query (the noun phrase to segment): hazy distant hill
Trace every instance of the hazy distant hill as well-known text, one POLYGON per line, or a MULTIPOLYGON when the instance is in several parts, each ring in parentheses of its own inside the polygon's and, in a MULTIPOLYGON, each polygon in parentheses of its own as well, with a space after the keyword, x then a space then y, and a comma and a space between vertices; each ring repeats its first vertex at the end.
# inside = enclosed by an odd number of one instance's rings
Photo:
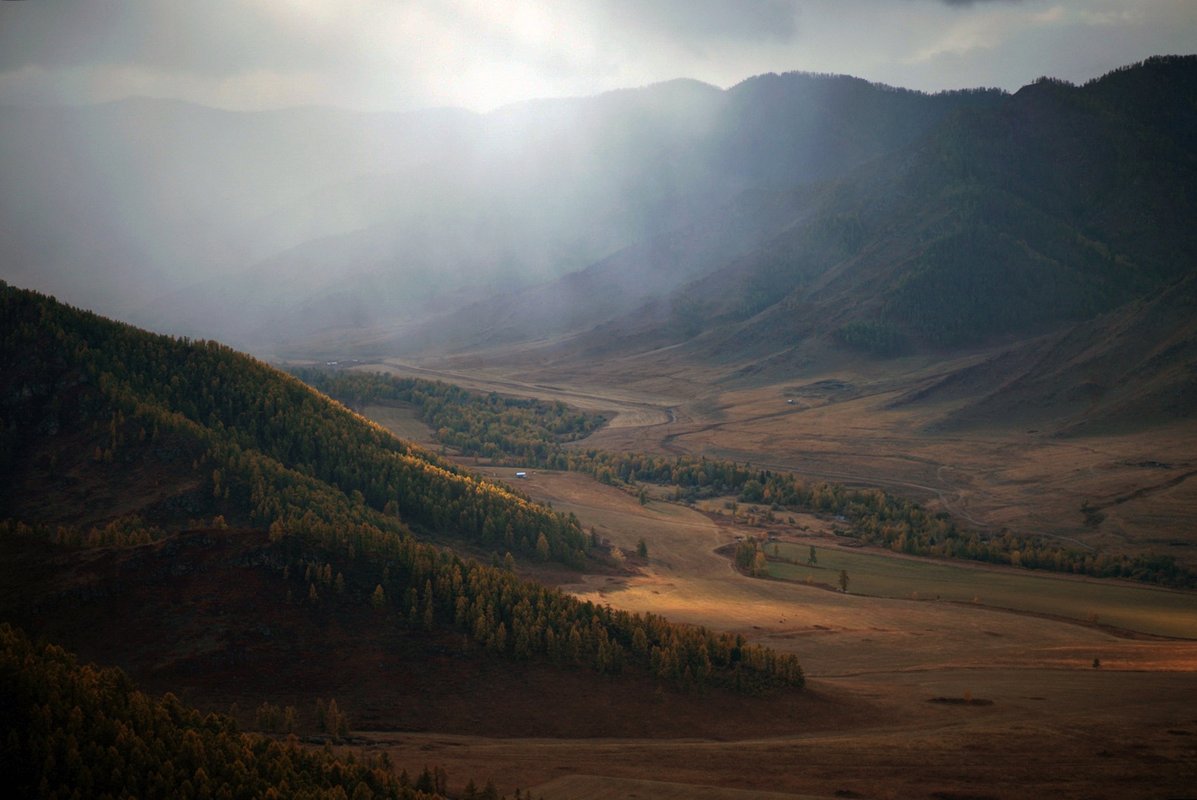
POLYGON ((75 302, 126 315, 166 291, 196 282, 203 275, 230 270, 317 237, 356 229, 374 218, 370 207, 344 200, 310 215, 301 202, 323 188, 364 175, 388 174, 468 143, 473 115, 461 111, 430 111, 413 114, 364 114, 326 109, 302 109, 262 113, 225 112, 172 101, 140 99, 79 108, 4 108, 0 116, 0 229, 1 277, 61 293, 75 302))
MULTIPOLYGON (((876 157, 822 172, 823 181, 787 191, 748 191, 692 225, 640 243, 559 282, 475 306, 417 331, 406 330, 381 348, 413 349, 576 334, 565 354, 628 352, 685 343, 677 355, 702 361, 785 360, 785 351, 822 343, 878 357, 931 350, 977 347, 1041 334, 1091 318, 1165 286, 1191 271, 1197 255, 1197 197, 1197 58, 1156 58, 1079 86, 1044 79, 1008 97, 989 93, 956 95, 951 112, 937 116, 926 108, 924 96, 874 90, 872 107, 860 100, 860 83, 803 76, 794 85, 818 88, 837 103, 819 107, 820 133, 807 140, 848 149, 844 107, 854 110, 856 123, 880 106, 910 126, 884 146, 875 140, 860 150, 876 157)), ((784 96, 785 81, 775 76, 754 79, 728 93, 784 96)), ((778 167, 773 182, 796 181, 783 152, 748 149, 778 167)), ((778 129, 775 118, 755 130, 778 129)))
POLYGON ((1197 100, 1197 59, 1157 60, 1079 87, 1043 80, 989 108, 962 110, 915 144, 869 164, 825 189, 809 219, 684 290, 685 299, 703 309, 708 329, 726 328, 735 335, 719 337, 710 348, 734 347, 734 341, 771 340, 775 348, 814 336, 839 336, 847 344, 882 353, 907 347, 972 345, 1000 336, 1034 334, 1064 322, 1086 319, 1188 273, 1197 254, 1197 232, 1188 221, 1197 217, 1197 171, 1196 124, 1174 109, 1192 108, 1197 100), (1147 102, 1133 87, 1136 77, 1153 85, 1155 102, 1147 102))
POLYGON ((6 188, 0 219, 5 271, 94 306, 122 309, 161 329, 206 334, 276 352, 353 348, 379 353, 415 352, 575 337, 564 353, 628 351, 685 343, 678 354, 709 361, 752 360, 818 344, 878 357, 1014 341, 1087 320, 1180 279, 1194 264, 1197 172, 1197 58, 1167 56, 1120 70, 1078 87, 1045 78, 1011 95, 992 90, 925 95, 840 76, 764 75, 724 91, 690 80, 584 98, 526 103, 484 115, 445 111, 398 115, 356 115, 318 109, 240 115, 144 100, 87 109, 25 110, 4 115, 0 173, 6 188))
MULTIPOLYGON (((251 113, 222 112, 173 102, 135 100, 88 108, 6 109, 0 124, 0 253, 5 277, 162 329, 262 344, 285 342, 329 328, 361 329, 419 316, 437 307, 521 289, 573 273, 639 243, 704 225, 744 191, 785 191, 827 178, 909 142, 955 108, 996 102, 998 91, 927 96, 843 76, 763 75, 726 91, 688 80, 586 98, 525 103, 484 115, 448 111, 364 115, 323 109, 251 113)), ((652 296, 707 270, 711 259, 699 256, 697 264, 666 272, 652 296)), ((739 252, 746 246, 734 237, 713 252, 739 252)), ((644 299, 635 291, 617 311, 644 299)))
MULTIPOLYGON (((585 155, 589 171, 606 182, 623 169, 637 178, 619 181, 619 191, 604 201, 640 224, 630 226, 637 237, 627 246, 557 280, 533 286, 489 287, 483 299, 463 297, 458 308, 436 309, 436 318, 389 338, 368 337, 376 351, 442 349, 505 341, 534 340, 589 328, 664 297, 686 283, 758 250, 764 243, 803 222, 815 206, 816 187, 890 151, 914 141, 941 120, 960 109, 989 106, 1001 100, 1000 91, 974 91, 930 95, 873 84, 852 77, 794 74, 755 77, 721 93, 706 87, 701 97, 707 109, 699 116, 689 103, 684 106, 692 124, 674 124, 671 138, 654 138, 646 148, 642 131, 661 129, 655 119, 679 114, 678 91, 693 91, 691 83, 675 83, 562 104, 544 103, 559 116, 575 116, 575 124, 561 129, 562 142, 582 137, 598 118, 619 143, 642 142, 625 157, 610 161, 608 148, 585 155), (624 107, 624 113, 610 121, 603 112, 605 106, 624 107)), ((547 209, 588 188, 592 178, 560 185, 544 195, 547 209)), ((350 331, 340 341, 354 341, 350 331)))

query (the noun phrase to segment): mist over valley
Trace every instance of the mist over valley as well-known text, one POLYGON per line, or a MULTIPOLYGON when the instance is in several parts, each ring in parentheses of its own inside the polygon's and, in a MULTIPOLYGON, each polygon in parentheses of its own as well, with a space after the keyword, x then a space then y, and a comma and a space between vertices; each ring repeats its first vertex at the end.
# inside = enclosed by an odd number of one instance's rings
POLYGON ((289 7, 220 0, 204 13, 132 2, 99 12, 5 4, 0 15, 0 701, 0 758, 22 796, 254 796, 586 800, 626 798, 967 798, 1184 796, 1197 781, 1197 62, 1197 18, 1181 4, 881 2, 646 3, 478 4, 468 2, 289 7))

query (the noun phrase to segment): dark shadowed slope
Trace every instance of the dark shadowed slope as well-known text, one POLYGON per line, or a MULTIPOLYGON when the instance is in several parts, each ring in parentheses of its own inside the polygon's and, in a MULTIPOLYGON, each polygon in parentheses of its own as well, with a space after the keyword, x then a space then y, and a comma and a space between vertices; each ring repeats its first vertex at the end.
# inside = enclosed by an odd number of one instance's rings
POLYGON ((965 405, 952 413, 942 424, 946 428, 1001 426, 1030 427, 1078 434, 1128 431, 1183 419, 1191 420, 1197 412, 1197 277, 1191 275, 1158 293, 1056 334, 1019 345, 977 365, 952 374, 905 399, 932 402, 970 398, 965 405))
MULTIPOLYGON (((591 713, 628 689, 637 704, 652 703, 658 686, 687 691, 703 687, 730 701, 737 692, 763 692, 793 703, 804 679, 797 661, 730 636, 601 607, 517 577, 514 564, 539 564, 543 569, 585 566, 592 543, 577 521, 409 445, 283 373, 220 345, 153 335, 6 285, 0 287, 0 475, 1 617, 57 638, 101 661, 116 661, 163 688, 186 686, 207 702, 345 692, 379 725, 417 727, 438 724, 436 695, 454 691, 450 729, 500 731, 527 706, 518 686, 537 698, 550 691, 570 694, 595 681, 607 687, 587 699, 591 713), (507 691, 499 713, 483 726, 473 704, 507 691), (429 543, 453 543, 462 553, 502 560, 490 567, 429 543), (382 705, 369 697, 390 680, 400 681, 382 705), (243 673, 244 686, 231 685, 228 676, 243 673)), ((574 733, 610 735, 631 728, 581 712, 574 733)), ((565 733, 571 724, 569 715, 550 724, 512 724, 511 731, 565 733)))
MULTIPOLYGON (((1197 58, 1156 60, 1078 88, 1046 80, 1023 89, 996 107, 955 114, 919 144, 861 170, 828 191, 818 212, 759 251, 686 290, 686 296, 707 309, 707 318, 749 341, 768 338, 779 348, 812 336, 837 336, 846 344, 882 353, 908 346, 967 347, 1001 336, 1023 336, 1094 316, 1187 274, 1197 255, 1197 234, 1187 222, 1197 216, 1197 140, 1191 118, 1163 127, 1155 115, 1165 107, 1197 105, 1197 58), (1118 79, 1148 74, 1156 88, 1154 103, 1127 103, 1118 79)), ((730 337, 716 337, 702 352, 732 346, 730 337)))

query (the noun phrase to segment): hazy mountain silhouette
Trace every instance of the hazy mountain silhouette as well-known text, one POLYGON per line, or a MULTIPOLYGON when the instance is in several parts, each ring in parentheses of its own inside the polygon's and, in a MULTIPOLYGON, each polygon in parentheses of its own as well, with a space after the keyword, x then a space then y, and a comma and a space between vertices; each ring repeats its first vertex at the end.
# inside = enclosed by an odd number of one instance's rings
POLYGON ((1159 57, 1077 86, 1044 78, 1011 95, 991 90, 926 95, 840 76, 792 74, 754 77, 726 91, 686 80, 584 98, 524 103, 484 115, 444 110, 402 114, 358 114, 320 109, 237 114, 160 101, 129 101, 86 109, 7 109, 0 126, 0 235, 7 277, 164 330, 211 336, 273 353, 352 349, 377 353, 446 351, 513 342, 552 342, 559 356, 680 346, 676 356, 708 361, 786 360, 785 352, 828 347, 874 357, 984 347, 1057 332, 1153 294, 1189 274, 1197 251, 1193 187, 1197 185, 1197 57, 1159 57))
MULTIPOLYGON (((1157 314, 1156 307, 1173 308, 1184 288, 1167 288, 1191 275, 1197 252, 1197 196, 1197 58, 1155 58, 1078 87, 1045 78, 1010 96, 979 95, 908 143, 821 183, 786 193, 748 193, 688 230, 628 249, 580 274, 524 295, 489 319, 481 308, 410 340, 416 348, 464 340, 472 319, 482 330, 474 341, 521 331, 509 321, 534 322, 549 331, 573 327, 574 338, 556 358, 645 351, 674 344, 673 357, 701 362, 760 363, 790 370, 811 352, 886 358, 905 353, 957 351, 1034 339, 1008 359, 1024 369, 1046 334, 1116 352, 1152 355, 1156 341, 1185 341, 1191 327, 1184 314, 1157 314), (589 303, 598 313, 562 320, 562 311, 600 287, 616 287, 616 302, 589 303), (644 303, 613 315, 614 306, 637 298, 623 287, 631 275, 644 303), (662 292, 664 274, 687 284, 662 292), (571 300, 551 306, 553 296, 571 300)), ((1158 385, 1137 372, 1136 383, 1155 386, 1159 397, 1182 391, 1185 351, 1174 350, 1158 385)), ((1059 364, 1021 382, 1070 385, 1081 379, 1059 364)), ((1104 415, 1133 415, 1134 401, 1103 401, 1104 415)), ((1186 413, 1181 404, 1151 402, 1163 417, 1186 413)), ((1060 424, 1072 425, 1084 417, 1076 405, 1060 424)), ((991 377, 990 392, 1012 377, 1003 372, 991 377)), ((1118 379, 1106 375, 1101 384, 1109 389, 1118 379)))
MULTIPOLYGON (((708 223, 746 190, 782 192, 825 179, 906 143, 957 107, 995 102, 998 92, 925 95, 840 76, 793 75, 756 77, 726 91, 693 81, 679 81, 581 99, 524 103, 485 115, 440 110, 407 114, 359 114, 323 109, 249 113, 215 111, 175 102, 135 100, 88 108, 5 109, 0 149, 0 178, 7 188, 0 212, 0 239, 7 278, 162 329, 257 343, 287 341, 330 327, 358 329, 423 315, 435 298, 469 290, 488 296, 541 284, 585 268, 634 245, 708 223)), ((650 289, 652 295, 713 266, 703 257, 650 289)), ((714 253, 738 253, 743 247, 728 241, 714 253)), ((629 283, 629 303, 646 293, 629 283)))

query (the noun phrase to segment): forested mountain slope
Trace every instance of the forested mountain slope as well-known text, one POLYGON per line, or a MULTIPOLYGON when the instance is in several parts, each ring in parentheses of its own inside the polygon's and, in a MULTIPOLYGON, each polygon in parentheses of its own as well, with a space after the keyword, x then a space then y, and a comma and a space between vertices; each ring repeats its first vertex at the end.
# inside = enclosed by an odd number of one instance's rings
MULTIPOLYGON (((470 678, 460 697, 481 697, 490 681, 504 682, 504 664, 525 664, 543 687, 563 671, 625 676, 649 698, 658 681, 684 691, 703 686, 723 692, 783 691, 803 685, 797 660, 746 643, 741 638, 596 606, 515 576, 512 562, 586 564, 592 542, 574 519, 522 498, 503 486, 477 479, 427 452, 399 440, 289 376, 220 345, 154 335, 58 303, 42 295, 0 286, 0 409, 4 447, 0 451, 0 541, 6 554, 0 616, 87 642, 91 659, 121 653, 151 677, 185 679, 214 697, 230 691, 221 671, 233 667, 257 674, 251 685, 284 669, 322 686, 370 668, 372 654, 337 671, 318 641, 344 641, 347 649, 396 653, 403 670, 419 674, 426 659, 454 653, 468 665, 496 664, 470 678), (427 542, 452 542, 499 564, 487 567, 427 542)), ((471 713, 458 702, 455 729, 468 728, 471 713)), ((422 675, 406 688, 446 685, 422 675)), ((393 723, 404 715, 392 709, 377 714, 393 723)))
POLYGON ((809 220, 681 292, 674 307, 698 307, 714 335, 695 352, 718 352, 767 341, 773 350, 813 337, 835 337, 848 346, 884 355, 922 347, 968 347, 1003 337, 1021 337, 1085 319, 1164 286, 1191 271, 1197 251, 1197 236, 1188 221, 1197 216, 1197 118, 1197 58, 1154 59, 1078 87, 1043 79, 991 107, 965 110, 950 117, 916 144, 869 164, 826 190, 809 220))
POLYGON ((202 714, 171 693, 156 699, 136 690, 122 671, 81 665, 60 647, 34 642, 7 624, 0 624, 0 706, 5 710, 0 726, 0 763, 4 764, 6 785, 20 797, 266 797, 325 798, 370 797, 427 800, 443 797, 443 786, 434 793, 435 782, 420 790, 396 776, 386 758, 358 760, 300 746, 296 740, 281 742, 268 737, 238 733, 235 719, 217 714, 202 714))

